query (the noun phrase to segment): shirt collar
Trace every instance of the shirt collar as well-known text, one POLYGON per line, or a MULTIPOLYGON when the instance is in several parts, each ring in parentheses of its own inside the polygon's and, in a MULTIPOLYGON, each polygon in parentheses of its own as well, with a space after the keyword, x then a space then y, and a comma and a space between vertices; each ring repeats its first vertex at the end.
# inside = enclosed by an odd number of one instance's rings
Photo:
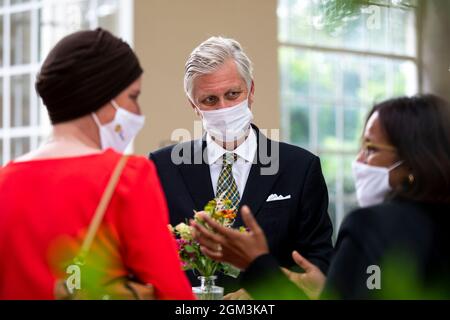
MULTIPOLYGON (((244 160, 247 162, 253 162, 257 149, 257 140, 256 135, 253 129, 251 129, 249 135, 245 141, 237 148, 232 152, 236 154, 239 158, 244 160)), ((212 140, 211 136, 207 132, 206 138, 207 146, 208 162, 211 164, 215 163, 220 160, 220 164, 223 164, 221 159, 225 153, 229 152, 221 146, 212 140)))

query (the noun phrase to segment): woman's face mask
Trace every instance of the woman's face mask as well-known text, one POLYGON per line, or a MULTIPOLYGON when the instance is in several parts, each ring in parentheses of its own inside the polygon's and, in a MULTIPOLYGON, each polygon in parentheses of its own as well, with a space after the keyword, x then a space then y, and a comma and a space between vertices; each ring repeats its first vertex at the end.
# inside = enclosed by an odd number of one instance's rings
POLYGON ((135 114, 124 109, 118 106, 114 100, 110 102, 116 110, 115 118, 109 123, 102 126, 95 112, 91 115, 99 128, 101 147, 103 151, 109 148, 113 148, 118 152, 124 152, 130 143, 144 126, 145 122, 145 116, 135 114))
POLYGON ((352 163, 353 176, 355 181, 356 193, 358 202, 361 207, 366 207, 376 205, 382 203, 387 195, 392 189, 389 183, 389 176, 391 171, 403 164, 403 161, 399 161, 390 167, 378 167, 369 165, 356 161, 352 163))

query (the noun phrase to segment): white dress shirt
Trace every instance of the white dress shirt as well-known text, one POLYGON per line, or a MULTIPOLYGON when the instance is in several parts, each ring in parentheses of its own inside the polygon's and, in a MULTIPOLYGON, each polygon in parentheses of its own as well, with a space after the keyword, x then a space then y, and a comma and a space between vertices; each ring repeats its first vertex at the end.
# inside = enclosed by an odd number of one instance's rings
POLYGON ((217 185, 223 164, 223 155, 228 152, 232 152, 238 156, 237 160, 233 165, 232 170, 233 176, 236 182, 241 200, 253 162, 257 151, 257 140, 256 135, 253 129, 251 129, 248 137, 240 146, 233 151, 228 151, 212 140, 211 136, 207 133, 207 149, 208 161, 210 168, 211 179, 215 195, 217 191, 217 185))

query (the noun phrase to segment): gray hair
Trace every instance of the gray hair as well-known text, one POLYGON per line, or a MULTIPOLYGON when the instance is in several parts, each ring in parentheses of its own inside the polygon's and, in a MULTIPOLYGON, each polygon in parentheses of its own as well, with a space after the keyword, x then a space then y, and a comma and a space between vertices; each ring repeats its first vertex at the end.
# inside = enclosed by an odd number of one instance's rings
POLYGON ((212 37, 199 45, 191 54, 188 59, 185 66, 184 89, 188 97, 193 101, 193 83, 196 77, 207 74, 211 74, 223 65, 227 60, 232 59, 235 61, 238 71, 250 90, 253 79, 253 68, 252 63, 243 50, 240 44, 234 39, 219 37, 212 37))

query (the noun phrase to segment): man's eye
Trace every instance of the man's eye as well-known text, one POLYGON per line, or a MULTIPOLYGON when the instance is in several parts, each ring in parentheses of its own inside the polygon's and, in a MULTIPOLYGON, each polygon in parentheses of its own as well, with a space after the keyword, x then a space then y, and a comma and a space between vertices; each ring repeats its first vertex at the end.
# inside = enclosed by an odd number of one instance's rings
POLYGON ((236 98, 240 96, 241 92, 237 91, 235 92, 231 92, 227 94, 228 98, 236 98))
POLYGON ((206 104, 211 105, 209 104, 214 104, 217 100, 217 98, 215 97, 208 97, 202 101, 204 102, 202 103, 206 104))

